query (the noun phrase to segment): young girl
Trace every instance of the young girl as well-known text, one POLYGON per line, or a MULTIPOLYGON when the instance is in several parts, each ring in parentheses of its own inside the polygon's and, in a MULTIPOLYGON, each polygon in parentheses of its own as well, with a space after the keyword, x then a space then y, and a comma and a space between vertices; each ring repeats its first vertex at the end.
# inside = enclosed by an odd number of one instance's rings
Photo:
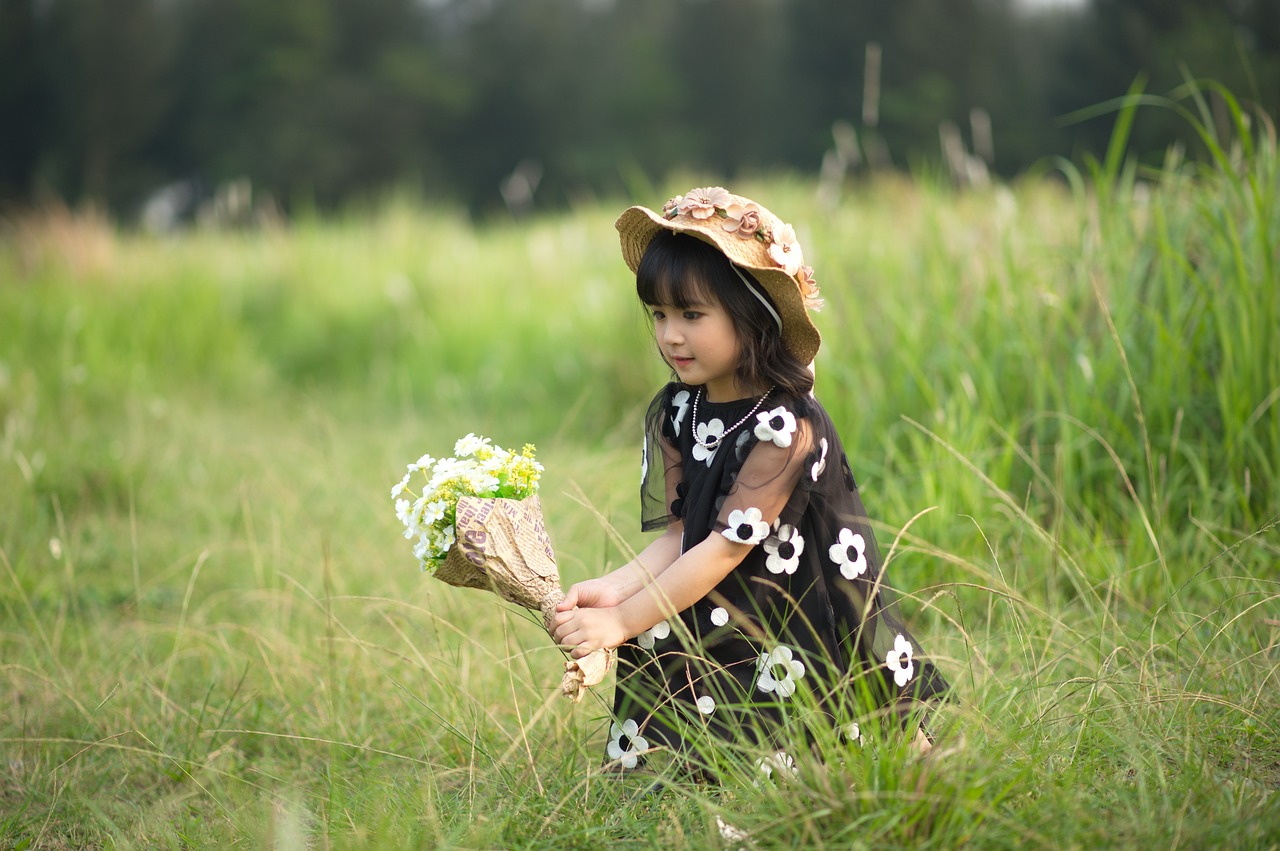
POLYGON ((579 658, 600 647, 618 647, 619 669, 608 755, 626 770, 640 765, 646 753, 668 750, 688 757, 710 742, 749 742, 783 750, 818 719, 853 718, 873 707, 896 716, 923 750, 929 747, 921 723, 923 701, 944 695, 947 684, 897 617, 884 584, 878 551, 836 430, 814 395, 812 363, 821 339, 807 312, 821 304, 793 230, 763 207, 716 186, 672 198, 658 213, 639 206, 626 210, 616 223, 626 264, 635 272, 638 298, 651 310, 657 346, 676 378, 651 401, 646 420, 641 504, 643 529, 663 532, 632 561, 606 576, 571 586, 554 619, 554 638, 579 658))

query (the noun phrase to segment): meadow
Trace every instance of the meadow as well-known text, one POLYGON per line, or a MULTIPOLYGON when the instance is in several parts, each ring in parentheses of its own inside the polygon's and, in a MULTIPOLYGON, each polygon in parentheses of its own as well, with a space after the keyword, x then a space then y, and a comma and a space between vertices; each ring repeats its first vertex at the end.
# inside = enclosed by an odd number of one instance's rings
POLYGON ((555 694, 563 657, 530 616, 477 591, 450 588, 419 572, 388 498, 408 462, 476 431, 507 447, 533 442, 546 469, 541 497, 566 583, 604 572, 642 545, 637 500, 641 412, 664 378, 611 222, 631 200, 652 204, 709 178, 697 174, 530 220, 474 223, 456 211, 397 198, 260 230, 191 230, 162 238, 125 230, 91 211, 47 210, 7 221, 0 237, 0 848, 716 847, 719 818, 749 834, 725 847, 1280 848, 1280 176, 1272 127, 1234 111, 1230 135, 1203 125, 1209 156, 1140 169, 1117 146, 1105 162, 1053 168, 1014 184, 961 192, 924 176, 853 181, 827 206, 807 179, 768 174, 730 186, 789 215, 826 295, 817 389, 840 429, 910 623, 957 687, 933 756, 922 761, 890 743, 854 751, 829 742, 789 780, 762 782, 749 758, 721 785, 614 781, 598 772, 608 731, 608 689, 573 707, 555 694))

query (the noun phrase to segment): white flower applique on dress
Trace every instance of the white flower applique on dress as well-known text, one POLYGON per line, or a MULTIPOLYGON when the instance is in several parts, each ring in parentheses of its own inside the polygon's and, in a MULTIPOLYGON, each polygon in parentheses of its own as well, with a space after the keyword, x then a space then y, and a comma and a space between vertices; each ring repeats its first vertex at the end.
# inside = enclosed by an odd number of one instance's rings
POLYGON ((642 454, 641 487, 643 488, 647 483, 649 467, 649 443, 646 435, 642 440, 642 454))
POLYGON ((730 619, 729 612, 723 607, 717 607, 711 611, 709 618, 712 624, 718 627, 727 625, 730 619))
POLYGON ((675 435, 680 435, 682 425, 690 405, 690 393, 686 390, 681 390, 673 396, 671 402, 676 411, 672 416, 672 424, 675 435))
POLYGON ((797 427, 794 415, 784 407, 780 406, 772 410, 758 414, 754 434, 760 441, 769 441, 781 448, 786 448, 790 446, 797 427))
POLYGON ((757 664, 759 675, 756 686, 761 692, 772 693, 784 698, 789 697, 796 692, 797 680, 804 677, 806 669, 802 661, 795 659, 793 650, 785 645, 779 645, 769 652, 761 652, 757 664))
POLYGON ((614 723, 611 727, 611 739, 606 748, 606 752, 610 759, 620 760, 623 767, 627 769, 632 769, 636 767, 640 756, 649 750, 646 739, 639 735, 639 728, 637 722, 632 719, 627 719, 621 725, 614 723))
POLYGON ((737 509, 731 511, 727 520, 727 528, 720 533, 730 541, 752 545, 758 544, 768 536, 770 529, 768 522, 764 521, 762 512, 754 507, 750 507, 745 510, 737 509))
POLYGON ((913 648, 910 642, 902 634, 898 634, 895 639, 894 646, 888 653, 886 657, 886 666, 893 672, 896 685, 900 688, 905 686, 914 675, 913 648))
POLYGON ((812 481, 817 482, 820 477, 825 470, 827 461, 827 456, 829 445, 827 437, 820 438, 820 458, 810 467, 810 476, 812 481))
POLYGON ((830 546, 829 551, 830 560, 836 564, 844 577, 851 580, 866 573, 867 569, 866 548, 865 540, 861 534, 853 532, 847 528, 840 531, 837 543, 830 546))
POLYGON ((636 638, 636 643, 642 648, 650 650, 654 648, 656 641, 667 638, 671 632, 671 628, 668 620, 663 620, 656 624, 652 627, 640 633, 636 638))
MULTIPOLYGON (((798 774, 798 770, 792 757, 784 751, 778 751, 770 756, 758 759, 756 763, 757 768, 763 776, 763 780, 773 780, 775 772, 783 779, 795 778, 798 774)), ((753 783, 758 787, 760 778, 753 783)))
POLYGON ((765 566, 771 573, 792 575, 796 572, 805 543, 803 538, 794 526, 780 523, 775 535, 765 541, 763 547, 767 555, 765 566))
POLYGON ((724 433, 725 425, 719 418, 714 418, 705 423, 699 423, 695 425, 695 441, 692 451, 693 458, 698 461, 704 461, 709 467, 719 447, 719 442, 724 433), (703 444, 711 444, 709 448, 703 444))

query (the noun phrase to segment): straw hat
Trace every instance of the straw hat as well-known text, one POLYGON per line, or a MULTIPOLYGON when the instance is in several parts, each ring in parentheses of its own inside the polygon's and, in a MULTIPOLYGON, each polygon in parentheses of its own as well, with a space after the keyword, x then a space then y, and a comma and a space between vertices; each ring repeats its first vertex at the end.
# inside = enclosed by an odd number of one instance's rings
POLYGON ((803 264, 803 254, 791 225, 782 222, 763 206, 719 187, 699 188, 668 200, 659 214, 642 206, 629 207, 617 220, 615 226, 619 232, 623 258, 633 273, 637 270, 647 247, 658 231, 664 229, 693 236, 716 247, 734 264, 752 275, 768 293, 781 318, 783 344, 802 364, 812 363, 820 344, 820 335, 807 313, 822 306, 812 268, 803 264))

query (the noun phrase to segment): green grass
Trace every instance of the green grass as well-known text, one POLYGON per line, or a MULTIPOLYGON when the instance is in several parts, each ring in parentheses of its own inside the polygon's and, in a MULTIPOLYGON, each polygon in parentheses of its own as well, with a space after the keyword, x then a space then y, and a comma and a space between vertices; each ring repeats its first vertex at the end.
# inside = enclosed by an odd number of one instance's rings
POLYGON ((621 198, 521 224, 470 225, 459 215, 395 200, 340 220, 302 220, 283 230, 154 238, 117 232, 97 217, 54 212, 9 223, 0 253, 0 847, 708 847, 720 815, 766 847, 1276 847, 1280 842, 1280 470, 1280 226, 1275 138, 1231 103, 1237 134, 1211 141, 1221 160, 1140 174, 1121 158, 979 193, 884 178, 853 187, 838 210, 816 208, 812 184, 777 175, 734 186, 793 217, 827 298, 818 391, 840 427, 911 623, 958 687, 936 760, 918 763, 889 744, 859 752, 826 742, 793 782, 755 786, 751 753, 715 788, 667 778, 657 794, 595 775, 606 736, 606 691, 574 708, 554 695, 561 657, 529 615, 421 575, 397 527, 388 492, 408 462, 475 430, 506 446, 534 442, 546 467, 542 498, 566 583, 616 567, 636 545, 639 416, 663 377, 612 234, 621 198))

